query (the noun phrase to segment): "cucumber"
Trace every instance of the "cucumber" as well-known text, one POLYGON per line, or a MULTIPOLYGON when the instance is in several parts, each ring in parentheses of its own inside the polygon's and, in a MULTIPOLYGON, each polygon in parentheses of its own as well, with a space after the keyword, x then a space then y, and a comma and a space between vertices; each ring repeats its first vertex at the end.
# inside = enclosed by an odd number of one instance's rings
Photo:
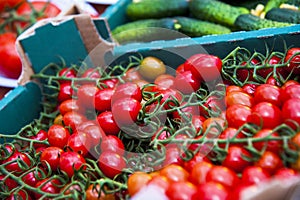
POLYGON ((235 22, 235 26, 237 27, 241 30, 251 31, 252 30, 257 30, 265 28, 271 28, 280 27, 284 27, 294 25, 291 23, 287 23, 274 21, 266 19, 263 19, 254 15, 250 14, 243 14, 238 17, 235 22))
POLYGON ((295 10, 283 8, 274 8, 272 9, 266 13, 265 18, 268 19, 281 22, 285 22, 299 24, 300 22, 300 12, 299 10, 295 10))
POLYGON ((128 5, 126 9, 126 13, 129 19, 133 20, 146 19, 156 19, 168 17, 177 16, 187 15, 189 11, 188 8, 189 8, 187 0, 144 0, 137 2, 133 2, 128 5))
POLYGON ((174 39, 172 35, 170 34, 164 34, 164 32, 167 29, 171 32, 170 30, 175 30, 175 23, 174 19, 170 18, 165 18, 161 19, 149 19, 139 20, 131 22, 121 25, 117 27, 111 32, 114 39, 120 44, 124 44, 134 42, 148 42, 156 40, 165 39, 174 39))
POLYGON ((221 34, 226 34, 231 32, 232 31, 228 28, 224 26, 210 22, 200 20, 192 18, 186 17, 175 17, 176 22, 175 24, 175 28, 179 31, 191 37, 197 37, 206 35, 221 34))
POLYGON ((237 7, 215 0, 191 0, 189 6, 192 15, 196 18, 197 18, 201 20, 210 21, 219 24, 224 25, 229 27, 233 27, 235 22, 236 18, 242 14, 246 14, 249 13, 249 9, 242 7, 237 7))
POLYGON ((289 0, 268 0, 268 1, 265 6, 264 11, 266 13, 270 11, 271 9, 275 8, 279 8, 281 4, 285 3, 289 0))

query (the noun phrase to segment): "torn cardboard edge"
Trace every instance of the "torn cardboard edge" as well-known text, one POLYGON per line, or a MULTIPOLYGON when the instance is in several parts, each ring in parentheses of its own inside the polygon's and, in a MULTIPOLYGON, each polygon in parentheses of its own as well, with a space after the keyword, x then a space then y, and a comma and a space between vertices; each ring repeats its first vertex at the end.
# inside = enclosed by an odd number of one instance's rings
MULTIPOLYGON (((30 81, 31 77, 34 73, 32 68, 32 64, 26 53, 22 47, 20 40, 25 38, 35 36, 36 30, 43 26, 50 24, 55 27, 65 22, 70 20, 74 20, 79 32, 85 47, 88 53, 91 60, 95 66, 101 66, 105 65, 104 55, 108 52, 113 50, 115 44, 104 40, 98 32, 92 19, 90 15, 86 14, 78 14, 76 15, 70 15, 51 18, 44 19, 39 21, 25 31, 17 38, 16 43, 16 47, 22 63, 22 71, 20 76, 18 80, 18 85, 23 85, 30 81)), ((107 19, 101 19, 105 21, 107 19)), ((105 25, 108 25, 107 21, 105 25)))

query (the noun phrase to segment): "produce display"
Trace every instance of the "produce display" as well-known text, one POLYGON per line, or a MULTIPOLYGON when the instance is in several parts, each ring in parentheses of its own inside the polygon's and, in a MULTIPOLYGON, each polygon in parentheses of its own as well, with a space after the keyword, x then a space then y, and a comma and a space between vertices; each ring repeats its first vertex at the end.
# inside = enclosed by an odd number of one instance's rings
POLYGON ((0 1, 0 58, 0 73, 6 77, 16 79, 20 76, 22 68, 22 64, 16 49, 15 44, 17 36, 21 33, 27 28, 33 24, 38 20, 45 18, 57 16, 61 11, 58 7, 50 2, 44 1, 38 1, 28 2, 24 0, 9 0, 7 1, 0 1))
POLYGON ((240 199, 242 194, 246 189, 276 178, 281 181, 299 178, 300 162, 299 158, 300 138, 299 130, 300 116, 300 85, 298 81, 299 71, 300 48, 290 48, 283 52, 269 50, 265 54, 250 51, 239 46, 223 58, 207 54, 195 54, 178 66, 168 66, 163 58, 133 54, 128 56, 127 60, 104 67, 90 68, 87 64, 66 66, 62 60, 61 64, 51 63, 38 73, 33 75, 32 79, 39 80, 43 90, 42 110, 40 117, 14 135, 0 134, 1 143, 0 148, 0 199, 134 199, 143 188, 152 186, 157 189, 150 195, 161 194, 167 199, 240 199))
POLYGON ((209 0, 169 0, 171 1, 158 0, 152 1, 146 0, 140 1, 130 1, 124 10, 125 16, 129 19, 123 24, 119 24, 112 29, 112 34, 115 40, 121 44, 125 44, 135 42, 146 42, 158 40, 171 40, 175 38, 188 37, 199 37, 207 35, 219 35, 239 31, 250 31, 268 28, 285 27, 298 24, 300 12, 298 9, 299 2, 292 0, 280 0, 258 1, 233 1, 209 0), (161 34, 164 28, 181 33, 168 38, 161 34), (156 27, 156 29, 149 28, 156 27))

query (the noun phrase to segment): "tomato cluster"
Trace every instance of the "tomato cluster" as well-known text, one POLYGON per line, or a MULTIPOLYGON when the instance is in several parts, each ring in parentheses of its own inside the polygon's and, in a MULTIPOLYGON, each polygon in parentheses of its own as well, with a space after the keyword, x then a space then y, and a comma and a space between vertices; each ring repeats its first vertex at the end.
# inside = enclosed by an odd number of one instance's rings
MULTIPOLYGON (((273 178, 284 179, 299 176, 300 162, 298 155, 300 144, 299 114, 300 110, 300 85, 294 72, 297 68, 295 60, 299 53, 284 57, 279 53, 280 61, 272 65, 267 61, 258 60, 256 64, 248 64, 253 58, 235 68, 228 66, 232 59, 234 52, 222 60, 218 57, 206 54, 197 54, 192 56, 174 70, 167 68, 162 59, 150 56, 141 58, 135 56, 129 57, 128 61, 114 66, 87 68, 85 64, 69 66, 50 64, 32 78, 39 78, 44 87, 43 111, 38 119, 24 128, 15 135, 1 135, 5 140, 0 149, 0 198, 5 199, 13 199, 18 196, 24 199, 56 198, 73 199, 127 199, 135 196, 145 187, 154 186, 158 192, 170 199, 197 199, 201 196, 205 199, 239 199, 243 190, 273 178), (251 79, 248 74, 242 85, 236 84, 241 82, 236 75, 240 66, 257 67, 261 70, 269 70, 269 74, 265 78, 251 79), (290 71, 291 76, 285 81, 281 75, 277 80, 276 67, 290 71), (226 78, 231 73, 236 76, 226 78)), ((257 75, 254 69, 252 76, 257 75)))
POLYGON ((45 18, 57 16, 61 11, 57 6, 50 2, 44 1, 38 1, 28 2, 25 0, 9 0, 7 1, 1 1, 0 4, 0 57, 2 58, 0 61, 0 73, 5 76, 11 78, 16 79, 20 76, 22 68, 22 64, 16 49, 15 44, 17 36, 27 28, 38 20, 45 18))

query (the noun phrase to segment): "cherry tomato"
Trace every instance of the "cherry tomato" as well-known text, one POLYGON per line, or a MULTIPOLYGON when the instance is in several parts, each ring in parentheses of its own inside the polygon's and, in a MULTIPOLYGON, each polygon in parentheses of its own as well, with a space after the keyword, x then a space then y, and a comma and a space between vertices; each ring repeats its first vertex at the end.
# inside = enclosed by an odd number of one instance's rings
POLYGON ((84 72, 81 76, 81 78, 89 78, 91 80, 95 80, 101 78, 101 75, 98 70, 96 70, 93 68, 88 68, 88 69, 84 71, 84 72))
POLYGON ((7 0, 5 1, 0 1, 0 12, 14 8, 19 5, 23 3, 26 0, 7 0))
POLYGON ((178 90, 184 94, 190 94, 197 91, 200 87, 201 82, 200 81, 191 71, 184 71, 184 72, 177 74, 174 81, 174 87, 178 90))
POLYGON ((250 185, 257 184, 264 181, 268 180, 270 178, 270 174, 262 168, 258 166, 248 166, 243 170, 242 175, 241 182, 246 185, 250 185))
POLYGON ((141 62, 138 68, 138 71, 146 80, 153 81, 160 75, 166 73, 166 67, 162 60, 159 59, 155 57, 149 56, 147 57, 145 57, 141 62))
POLYGON ((253 163, 249 160, 246 159, 251 159, 252 155, 244 148, 240 146, 231 146, 228 148, 228 152, 225 158, 222 162, 222 166, 229 168, 237 173, 241 173, 246 167, 251 165, 253 163))
POLYGON ((283 167, 279 169, 278 168, 274 175, 274 177, 278 178, 279 180, 284 179, 286 179, 294 177, 299 177, 299 172, 298 172, 295 170, 291 168, 283 167))
POLYGON ((102 112, 106 111, 111 110, 111 105, 112 97, 114 93, 114 90, 110 88, 106 88, 104 89, 98 90, 95 94, 95 109, 100 112, 102 112))
POLYGON ((237 105, 233 105, 227 108, 226 113, 226 117, 228 124, 229 127, 238 128, 239 128, 243 125, 248 122, 248 119, 252 112, 250 107, 243 105, 235 104, 237 105))
POLYGON ((111 79, 106 79, 101 81, 101 83, 100 81, 101 85, 103 85, 104 88, 115 88, 115 87, 119 82, 120 81, 116 78, 109 78, 111 79))
POLYGON ((284 97, 284 101, 294 98, 296 99, 300 99, 300 84, 291 84, 293 85, 285 86, 283 90, 282 95, 284 97))
POLYGON ((159 90, 157 94, 157 96, 160 95, 162 95, 162 98, 160 102, 162 104, 164 104, 164 108, 167 109, 169 109, 177 105, 178 103, 178 105, 182 102, 183 98, 183 96, 181 92, 176 89, 166 89, 164 90, 159 90))
POLYGON ((282 116, 285 123, 293 128, 295 128, 295 124, 293 123, 297 123, 297 127, 300 123, 300 99, 290 99, 286 101, 285 101, 282 107, 282 116))
POLYGON ((118 153, 118 154, 123 156, 124 154, 125 148, 123 143, 121 139, 114 135, 108 135, 108 136, 102 139, 100 147, 101 151, 110 151, 118 153))
POLYGON ((59 186, 61 183, 62 182, 58 179, 54 178, 48 178, 41 180, 36 184, 35 188, 39 188, 42 192, 42 194, 35 192, 34 195, 36 199, 39 199, 42 195, 43 194, 47 193, 54 194, 58 194, 60 190, 59 186))
POLYGON ((114 178, 117 174, 121 173, 124 168, 126 167, 126 163, 124 157, 123 157, 117 153, 109 151, 104 151, 106 152, 102 152, 98 160, 98 165, 100 169, 103 173, 106 176, 110 178, 114 178))
POLYGON ((82 114, 78 112, 74 111, 72 111, 65 113, 63 116, 63 122, 66 127, 70 127, 73 131, 76 131, 77 127, 85 121, 87 120, 85 116, 82 114))
MULTIPOLYGON (((75 78, 76 76, 76 71, 74 69, 65 67, 66 68, 61 68, 63 69, 59 70, 58 75, 59 77, 71 79, 71 78, 75 78)), ((60 84, 65 83, 70 83, 71 80, 59 80, 59 82, 60 84)))
POLYGON ((152 185, 159 187, 157 188, 160 189, 164 194, 168 188, 170 184, 170 183, 166 177, 158 175, 155 176, 149 181, 147 185, 149 186, 152 185))
MULTIPOLYGON (((219 136, 219 139, 222 140, 228 140, 226 141, 230 143, 230 140, 236 138, 236 139, 245 138, 245 136, 242 132, 241 130, 239 133, 237 128, 229 127, 228 127, 224 130, 223 130, 219 136)), ((226 147, 226 143, 220 143, 222 142, 218 143, 219 147, 224 148, 226 147)), ((243 146, 245 144, 241 143, 234 143, 233 145, 239 146, 243 146)))
POLYGON ((218 165, 214 166, 207 172, 206 178, 206 182, 211 182, 211 181, 220 183, 226 187, 231 188, 238 184, 240 180, 236 173, 232 170, 224 166, 216 166, 218 165))
POLYGON ((293 69, 293 73, 297 75, 300 73, 299 65, 300 59, 300 55, 295 55, 300 53, 300 48, 294 47, 296 48, 292 48, 288 49, 288 50, 284 59, 285 62, 288 62, 289 61, 288 66, 288 70, 290 73, 293 69))
MULTIPOLYGON (((0 180, 1 184, 4 184, 7 188, 9 191, 14 189, 14 188, 18 187, 18 183, 13 179, 4 175, 0 175, 0 180)), ((2 190, 2 185, 1 188, 2 190)))
POLYGON ((185 64, 184 62, 184 67, 185 71, 186 71, 190 70, 200 81, 201 83, 202 81, 209 82, 215 80, 219 78, 221 74, 220 72, 222 67, 222 60, 216 56, 204 54, 195 54, 186 60, 185 64))
POLYGON ((255 165, 260 167, 265 170, 269 172, 270 175, 273 175, 276 171, 284 166, 284 165, 281 158, 276 154, 270 151, 265 151, 261 157, 255 163, 255 165))
POLYGON ((202 128, 203 122, 205 121, 205 117, 204 117, 200 115, 193 115, 192 118, 192 124, 195 129, 196 133, 200 133, 199 132, 202 128))
POLYGON ((62 115, 67 114, 65 113, 69 112, 73 111, 78 112, 80 108, 79 109, 78 101, 75 99, 70 99, 63 101, 59 106, 59 110, 62 115))
POLYGON ((22 199, 31 200, 33 199, 31 197, 29 193, 24 190, 20 189, 22 190, 18 190, 16 191, 11 193, 5 200, 15 200, 22 199))
POLYGON ((219 112, 225 110, 226 107, 224 99, 213 95, 210 95, 205 101, 203 105, 199 106, 200 108, 200 113, 201 115, 206 117, 210 117, 210 112, 219 112))
POLYGON ((281 140, 271 139, 272 138, 278 138, 281 136, 276 132, 275 132, 271 129, 260 129, 253 137, 253 138, 258 139, 266 138, 266 140, 265 141, 253 142, 253 146, 259 151, 261 151, 264 149, 268 150, 266 151, 271 151, 277 154, 281 151, 283 146, 283 142, 281 140), (268 138, 270 139, 267 139, 268 138))
POLYGON ((26 154, 21 152, 15 151, 9 158, 5 159, 2 163, 7 171, 12 172, 20 173, 27 169, 31 166, 32 163, 29 156, 26 154))
MULTIPOLYGON (((43 130, 39 130, 36 135, 35 135, 28 137, 33 140, 41 141, 45 141, 49 138, 48 137, 47 131, 43 130)), ((47 144, 43 144, 38 142, 34 142, 33 145, 34 148, 36 149, 40 147, 45 147, 49 146, 47 144)))
POLYGON ((89 135, 90 139, 91 139, 90 141, 90 145, 91 147, 95 147, 100 143, 101 139, 105 138, 106 136, 106 135, 103 129, 98 125, 92 125, 88 126, 82 129, 82 132, 87 133, 85 134, 89 135))
POLYGON ((198 199, 212 200, 216 199, 217 200, 227 200, 229 195, 229 192, 227 188, 221 184, 216 182, 206 182, 208 183, 204 183, 197 186, 197 190, 196 194, 193 195, 192 200, 200 200, 198 199))
POLYGON ((232 92, 243 92, 244 90, 239 86, 234 85, 230 85, 226 87, 226 95, 227 95, 232 92))
POLYGON ((84 170, 85 166, 84 166, 86 162, 83 156, 78 153, 74 152, 64 152, 60 155, 59 164, 59 169, 67 174, 70 178, 74 175, 74 171, 77 170, 81 169, 83 167, 84 170))
POLYGON ((116 86, 115 90, 111 98, 112 103, 113 103, 122 98, 130 98, 135 99, 139 102, 141 102, 142 98, 142 94, 141 90, 137 84, 130 82, 126 82, 126 83, 116 86))
POLYGON ((87 155, 89 151, 92 146, 92 139, 90 135, 85 132, 80 131, 75 133, 74 133, 69 137, 66 145, 69 152, 70 151, 76 152, 83 156, 87 156, 87 155))
POLYGON ((27 184, 33 187, 35 187, 35 186, 39 180, 43 178, 45 176, 45 172, 44 170, 40 168, 37 168, 33 170, 28 173, 25 174, 27 175, 22 176, 22 181, 27 184))
POLYGON ((160 170, 160 174, 161 176, 165 176, 168 180, 172 182, 176 182, 187 181, 189 176, 189 173, 181 166, 177 164, 171 164, 164 167, 160 170))
POLYGON ((195 164, 190 172, 189 180, 196 185, 198 185, 206 182, 206 177, 208 172, 213 168, 213 164, 209 163, 211 162, 203 161, 201 161, 195 164))
MULTIPOLYGON (((267 78, 273 71, 274 70, 273 67, 268 67, 270 68, 261 69, 257 71, 258 75, 262 76, 263 78, 267 78)), ((281 58, 275 55, 270 58, 269 57, 268 64, 271 65, 275 65, 281 62, 281 58)), ((286 77, 286 67, 277 67, 276 70, 276 74, 278 75, 282 75, 280 76, 286 77)))
POLYGON ((58 167, 59 163, 59 159, 63 151, 61 148, 57 147, 48 147, 42 151, 40 158, 41 162, 47 162, 53 171, 56 171, 58 167))
POLYGON ((117 124, 113 116, 113 113, 110 111, 105 111, 107 112, 103 112, 97 116, 97 120, 100 126, 107 135, 117 135, 119 133, 120 129, 117 124))
POLYGON ((97 85, 91 84, 85 84, 79 87, 77 92, 78 100, 79 105, 82 106, 87 109, 93 109, 95 104, 95 98, 94 100, 95 95, 99 90, 100 89, 95 86, 97 85))
POLYGON ((60 88, 57 99, 58 99, 59 102, 61 102, 65 101, 69 99, 72 99, 72 96, 74 92, 72 86, 70 82, 68 82, 60 84, 60 88))
POLYGON ((243 91, 252 96, 254 93, 256 89, 257 85, 248 83, 249 84, 246 84, 242 87, 243 91))
POLYGON ((189 182, 185 181, 180 181, 182 182, 177 182, 170 184, 170 186, 168 188, 165 193, 170 200, 188 199, 192 199, 192 196, 196 194, 197 190, 196 186, 189 182))
POLYGON ((158 88, 163 89, 174 88, 175 82, 175 77, 169 74, 161 74, 163 75, 159 75, 154 81, 154 84, 156 84, 158 88))
POLYGON ((129 177, 127 181, 128 192, 131 197, 140 191, 140 189, 141 189, 148 184, 148 182, 153 178, 150 175, 144 172, 136 172, 129 176, 129 177))
POLYGON ((260 127, 265 128, 274 128, 281 124, 282 122, 282 113, 280 109, 276 106, 270 103, 266 102, 261 102, 252 107, 251 114, 249 117, 249 122, 255 124, 260 127))
POLYGON ((68 139, 70 136, 70 132, 64 127, 60 125, 51 125, 48 131, 48 141, 51 146, 59 147, 59 148, 63 149, 64 147, 67 143, 68 139))
POLYGON ((88 188, 87 188, 85 192, 86 194, 86 200, 113 200, 115 199, 114 194, 105 194, 103 190, 101 190, 101 188, 99 184, 93 185, 95 184, 90 184, 88 188))
POLYGON ((165 159, 163 163, 163 166, 166 166, 172 164, 182 165, 184 161, 183 162, 182 156, 183 158, 183 154, 180 150, 180 149, 175 146, 174 146, 170 144, 167 145, 166 155, 165 159))
POLYGON ((227 93, 227 95, 225 97, 225 102, 227 107, 238 104, 243 105, 250 107, 252 107, 254 105, 254 101, 253 97, 244 92, 242 92, 236 91, 238 92, 233 92, 227 93))
POLYGON ((185 119, 190 119, 191 117, 195 115, 199 115, 200 114, 199 107, 197 106, 185 106, 186 103, 184 101, 180 106, 184 107, 182 109, 178 109, 178 111, 176 111, 172 112, 172 114, 173 118, 178 120, 185 121, 187 120, 185 119))
POLYGON ((137 120, 138 115, 140 110, 142 107, 140 102, 139 102, 135 99, 127 97, 119 99, 117 101, 113 103, 112 107, 112 111, 113 117, 118 125, 120 127, 125 125, 129 125, 134 124, 137 120))
POLYGON ((281 94, 282 93, 280 88, 276 86, 267 84, 263 84, 259 86, 258 86, 255 91, 254 96, 255 103, 264 102, 268 102, 279 107, 281 107, 282 103, 282 97, 286 98, 286 96, 281 94))
MULTIPOLYGON (((15 33, 11 32, 8 32, 0 34, 0 58, 1 56, 0 63, 0 70, 3 75, 10 78, 16 79, 20 76, 22 69, 22 64, 19 55, 15 46, 16 38, 17 37, 15 33)), ((6 1, 2 1, 0 2, 4 2, 6 1)))

